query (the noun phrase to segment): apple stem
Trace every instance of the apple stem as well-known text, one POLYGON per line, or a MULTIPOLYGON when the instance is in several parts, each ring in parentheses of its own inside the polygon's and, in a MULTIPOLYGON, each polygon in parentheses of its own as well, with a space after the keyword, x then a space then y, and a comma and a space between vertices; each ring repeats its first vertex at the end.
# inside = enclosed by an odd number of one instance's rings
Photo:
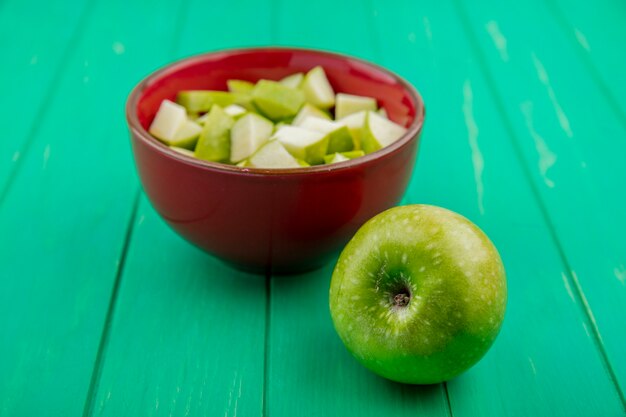
POLYGON ((400 307, 404 307, 409 304, 410 298, 410 296, 405 293, 399 293, 401 294, 396 294, 393 299, 393 302, 395 306, 400 307))

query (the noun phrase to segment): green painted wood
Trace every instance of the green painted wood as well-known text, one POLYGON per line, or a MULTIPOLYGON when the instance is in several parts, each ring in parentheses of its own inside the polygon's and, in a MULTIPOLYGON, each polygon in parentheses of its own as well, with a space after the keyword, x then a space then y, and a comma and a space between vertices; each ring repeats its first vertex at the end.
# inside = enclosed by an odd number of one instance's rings
POLYGON ((568 33, 570 41, 575 44, 583 60, 587 65, 590 73, 615 111, 622 118, 622 123, 626 124, 626 78, 624 45, 626 45, 626 28, 623 23, 626 19, 626 8, 620 0, 605 0, 594 2, 592 8, 588 3, 581 1, 572 1, 552 0, 546 3, 561 26, 568 33))
MULTIPOLYGON (((160 220, 146 198, 142 198, 118 294, 108 338, 109 342, 104 351, 101 374, 96 376, 95 392, 90 415, 106 416, 133 415, 199 415, 250 416, 261 415, 263 409, 266 297, 264 276, 244 274, 225 265, 182 240, 160 220)), ((216 8, 206 1, 192 0, 184 4, 184 13, 179 20, 181 30, 176 39, 175 56, 180 57, 220 49, 267 41, 269 36, 269 9, 258 8, 258 2, 248 1, 216 8), (236 31, 232 30, 234 15, 240 28, 236 31), (212 24, 206 26, 208 15, 212 24)))
POLYGON ((626 258, 626 217, 623 212, 626 205, 626 171, 623 164, 626 151, 626 129, 597 85, 574 47, 541 1, 529 1, 509 7, 495 1, 484 1, 482 6, 462 7, 463 13, 480 49, 485 71, 489 71, 501 111, 506 113, 508 128, 514 131, 515 145, 527 165, 529 173, 547 211, 553 232, 557 235, 571 285, 576 293, 580 293, 583 306, 591 320, 591 329, 607 357, 608 371, 621 388, 621 398, 625 406, 624 391, 626 387, 626 356, 623 351, 626 340, 626 258), (506 40, 507 60, 503 59, 503 50, 493 45, 500 36, 506 40), (499 37, 493 29, 496 25, 499 37))
POLYGON ((431 2, 418 5, 408 1, 399 9, 385 9, 383 1, 376 1, 379 43, 388 47, 382 49, 383 64, 407 76, 422 92, 426 102, 427 121, 416 171, 404 203, 430 203, 450 208, 467 216, 485 230, 500 250, 508 275, 509 301, 503 329, 491 351, 472 369, 447 384, 453 416, 514 416, 547 415, 562 416, 621 415, 623 411, 616 390, 605 369, 581 301, 576 294, 551 233, 505 126, 477 60, 469 44, 452 2, 431 2))
POLYGON ((0 6, 0 47, 3 63, 0 67, 0 110, 11 113, 10 122, 3 123, 3 136, 4 140, 0 140, 0 201, 17 165, 24 155, 26 145, 39 126, 39 121, 46 109, 46 105, 54 94, 56 83, 66 63, 66 59, 80 30, 81 17, 86 17, 88 0, 82 0, 71 2, 56 0, 35 5, 31 2, 18 0, 4 0, 0 6))
MULTIPOLYGON (((445 392, 441 384, 428 387, 405 386, 393 383, 376 376, 357 363, 349 354, 334 331, 328 308, 329 282, 334 262, 330 262, 325 268, 310 273, 292 276, 273 276, 271 282, 268 351, 268 368, 266 393, 268 414, 272 416, 333 416, 337 415, 366 416, 412 416, 417 415, 448 416, 448 407, 445 392)), ((280 2, 276 29, 276 43, 325 49, 343 52, 373 60, 377 58, 376 34, 373 24, 374 12, 369 5, 344 2, 323 1, 316 3, 316 8, 306 8, 296 2, 280 2), (346 24, 346 22, 361 22, 358 24, 346 24)))
MULTIPOLYGON (((170 17, 178 7, 168 2, 99 1, 94 7, 85 26, 64 67, 56 92, 37 121, 41 124, 28 152, 0 209, 0 338, 0 416, 76 416, 82 414, 112 289, 120 260, 126 231, 137 186, 123 113, 125 98, 137 79, 162 62, 171 42, 170 17), (143 16, 141 30, 137 27, 137 16, 143 16)), ((64 17, 52 15, 58 23, 64 17)))
POLYGON ((265 281, 263 276, 247 274, 234 270, 183 241, 159 218, 146 199, 142 198, 121 282, 109 343, 105 348, 103 369, 91 415, 101 416, 140 415, 184 416, 207 415, 250 416, 261 415, 263 394, 265 299, 265 281))

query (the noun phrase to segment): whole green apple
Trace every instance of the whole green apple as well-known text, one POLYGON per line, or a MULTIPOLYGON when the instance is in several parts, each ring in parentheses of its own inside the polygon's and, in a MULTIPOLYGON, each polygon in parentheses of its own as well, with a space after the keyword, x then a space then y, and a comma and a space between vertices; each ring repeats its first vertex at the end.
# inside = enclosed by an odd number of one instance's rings
POLYGON ((500 256, 489 238, 474 224, 460 215, 442 208, 426 205, 409 205, 390 209, 376 216, 363 225, 341 253, 333 273, 330 290, 330 311, 337 332, 351 354, 366 367, 385 378, 404 383, 427 384, 445 381, 461 373, 477 362, 494 342, 503 321, 507 296, 505 272, 500 256))

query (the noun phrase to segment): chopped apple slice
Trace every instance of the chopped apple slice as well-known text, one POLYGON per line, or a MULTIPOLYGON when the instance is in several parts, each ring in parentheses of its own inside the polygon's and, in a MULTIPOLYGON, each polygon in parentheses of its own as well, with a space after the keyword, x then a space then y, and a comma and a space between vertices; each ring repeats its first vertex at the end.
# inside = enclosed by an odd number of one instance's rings
POLYGON ((335 97, 333 89, 329 82, 323 69, 320 65, 308 71, 300 87, 304 93, 306 98, 306 101, 315 106, 322 109, 328 109, 335 105, 335 97))
POLYGON ((259 115, 252 113, 248 113, 235 122, 231 131, 231 135, 230 158, 231 162, 236 163, 248 157, 258 150, 261 146, 267 142, 273 131, 273 123, 259 115))
POLYGON ((301 166, 296 159, 288 152, 278 140, 272 140, 263 146, 248 159, 248 166, 260 168, 297 168, 301 166))
POLYGON ((353 138, 354 144, 355 149, 361 149, 361 143, 362 131, 365 124, 367 113, 366 111, 361 111, 356 113, 351 114, 337 121, 338 123, 343 124, 347 126, 353 138))
POLYGON ((168 100, 163 100, 156 114, 154 119, 149 128, 149 132, 156 137, 166 143, 174 139, 176 134, 185 123, 187 120, 187 115, 184 107, 181 106, 168 100))
POLYGON ((248 159, 245 159, 236 164, 237 167, 249 167, 250 165, 250 163, 248 159))
POLYGON ((310 167, 311 165, 305 161, 300 159, 296 159, 298 163, 301 167, 310 167))
POLYGON ((381 116, 375 112, 368 111, 362 137, 362 148, 366 153, 370 153, 380 149, 391 144, 397 140, 406 132, 405 128, 381 116))
POLYGON ((294 126, 283 126, 273 135, 272 139, 276 139, 296 158, 303 160, 312 165, 323 163, 323 158, 327 150, 329 139, 328 135, 294 126))
POLYGON ((362 150, 352 150, 354 151, 341 152, 340 154, 344 156, 349 159, 352 159, 366 155, 364 154, 366 153, 362 150))
POLYGON ((185 122, 177 132, 172 140, 165 141, 168 145, 183 148, 190 149, 194 149, 197 143, 198 137, 202 130, 202 127, 198 124, 190 120, 186 120, 185 122))
POLYGON ((347 126, 339 123, 315 117, 307 117, 300 125, 300 127, 326 134, 329 138, 327 153, 331 153, 349 151, 354 149, 354 144, 352 136, 347 126))
POLYGON ((340 119, 354 113, 361 111, 368 111, 370 110, 375 111, 377 108, 377 104, 376 99, 369 97, 340 93, 336 94, 335 115, 335 119, 340 119))
POLYGON ((304 74, 302 73, 295 73, 293 74, 288 76, 280 80, 279 82, 284 85, 291 88, 298 89, 301 84, 304 78, 304 74))
POLYGON ((329 164, 347 161, 350 159, 340 153, 334 153, 332 154, 324 156, 324 160, 325 164, 329 164))
POLYGON ((236 104, 232 104, 224 108, 224 112, 230 116, 234 118, 237 118, 244 115, 247 111, 244 107, 241 106, 236 104))
POLYGON ((262 113, 272 120, 277 121, 296 115, 300 108, 304 102, 304 94, 300 91, 283 85, 277 82, 266 80, 260 80, 256 85, 252 93, 253 102, 262 113))
POLYGON ((175 146, 170 146, 171 149, 177 152, 186 156, 192 157, 196 157, 195 156, 194 152, 188 149, 183 148, 175 146))
POLYGON ((234 120, 224 112, 224 110, 218 105, 214 105, 211 110, 198 140, 195 150, 195 156, 200 159, 218 162, 228 162, 230 157, 230 130, 234 124, 234 120))
POLYGON ((254 87, 254 83, 247 81, 239 80, 235 79, 227 80, 228 91, 233 93, 246 94, 250 94, 254 87))
POLYGON ((298 126, 308 117, 315 117, 327 120, 331 120, 330 115, 326 112, 315 107, 307 103, 305 103, 300 110, 293 120, 292 125, 298 126))
POLYGON ((208 112, 214 104, 224 107, 236 103, 245 102, 245 95, 222 91, 200 90, 188 90, 179 92, 177 96, 177 102, 184 107, 190 112, 208 112))
POLYGON ((382 108, 379 108, 377 112, 378 112, 379 115, 387 119, 388 119, 388 114, 385 108, 384 107, 380 107, 382 108))

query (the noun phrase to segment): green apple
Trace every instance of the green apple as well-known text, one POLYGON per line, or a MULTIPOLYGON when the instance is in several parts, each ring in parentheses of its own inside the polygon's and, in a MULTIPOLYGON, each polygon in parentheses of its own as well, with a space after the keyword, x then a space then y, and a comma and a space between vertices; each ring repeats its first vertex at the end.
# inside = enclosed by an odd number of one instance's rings
POLYGON ((195 156, 200 159, 218 162, 227 162, 230 158, 230 130, 234 123, 234 119, 227 115, 219 105, 213 105, 199 138, 195 150, 195 156))
POLYGON ((292 156, 282 145, 278 140, 272 140, 263 146, 248 159, 248 166, 259 168, 298 168, 301 166, 297 159, 292 156))
POLYGON ((224 107, 229 105, 246 101, 245 95, 222 91, 200 90, 186 90, 178 93, 177 98, 177 102, 184 107, 190 112, 208 112, 214 104, 224 107))
POLYGON ((327 152, 329 137, 323 133, 312 131, 298 127, 290 126, 282 126, 272 137, 272 139, 278 140, 290 154, 299 159, 303 160, 312 165, 320 164, 324 162, 324 157, 327 152))
POLYGON ((246 94, 250 94, 254 87, 254 83, 247 81, 239 80, 235 79, 231 79, 227 81, 228 91, 233 93, 246 94))
POLYGON ((302 73, 294 73, 280 80, 279 82, 284 85, 288 87, 296 89, 299 88, 304 78, 304 74, 302 73))
POLYGON ((354 149, 354 144, 352 136, 347 126, 346 125, 316 117, 308 117, 298 126, 302 128, 326 134, 329 138, 327 153, 331 154, 332 153, 349 151, 354 149))
POLYGON ((367 153, 371 153, 391 144, 400 138, 406 132, 405 128, 381 116, 375 112, 369 111, 366 118, 364 127, 362 131, 361 144, 362 149, 367 153))
POLYGON ((175 135, 187 121, 187 114, 185 108, 168 100, 163 100, 156 114, 154 119, 149 128, 149 133, 166 143, 174 139, 175 135))
POLYGON ((231 133, 230 154, 230 161, 236 163, 247 158, 267 142, 273 131, 273 123, 265 118, 254 113, 249 113, 237 120, 232 127, 231 133))
POLYGON ((334 106, 335 102, 335 96, 334 91, 328 80, 324 70, 321 66, 317 66, 309 71, 304 78, 300 87, 300 89, 304 92, 307 102, 321 109, 328 109, 334 106))
POLYGON ((276 121, 290 117, 295 116, 304 102, 304 94, 299 90, 285 86, 277 82, 266 80, 260 80, 253 89, 252 94, 253 102, 262 113, 269 118, 276 121))
POLYGON ((485 354, 496 338, 504 317, 507 294, 505 272, 498 251, 486 235, 469 220, 447 209, 425 205, 409 205, 390 209, 369 220, 355 235, 342 252, 332 275, 330 291, 330 311, 337 332, 351 354, 366 367, 385 378, 404 383, 429 384, 449 380, 472 366, 485 354))
POLYGON ((335 113, 335 118, 340 119, 351 114, 361 111, 373 111, 377 110, 377 102, 375 98, 361 96, 342 93, 338 93, 336 96, 335 113))
POLYGON ((327 120, 331 120, 330 115, 326 112, 315 107, 307 103, 305 103, 300 110, 293 120, 291 125, 298 126, 307 118, 310 117, 315 117, 327 120))

